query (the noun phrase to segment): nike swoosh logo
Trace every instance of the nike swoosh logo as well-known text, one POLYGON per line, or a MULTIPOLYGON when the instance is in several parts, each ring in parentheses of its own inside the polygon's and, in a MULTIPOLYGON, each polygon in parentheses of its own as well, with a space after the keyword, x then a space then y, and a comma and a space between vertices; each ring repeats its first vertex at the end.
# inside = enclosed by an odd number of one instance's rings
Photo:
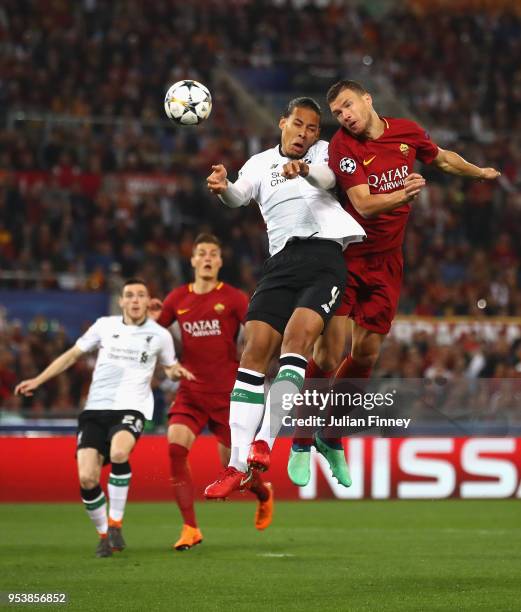
POLYGON ((363 160, 363 165, 366 166, 368 165, 375 159, 376 155, 373 155, 372 157, 363 160))
POLYGON ((246 485, 252 480, 253 476, 253 472, 250 470, 249 470, 245 478, 242 478, 240 482, 240 487, 244 487, 246 485))
POLYGON ((181 315, 186 313, 189 312, 190 309, 189 308, 187 309, 178 309, 177 312, 178 315, 181 315))

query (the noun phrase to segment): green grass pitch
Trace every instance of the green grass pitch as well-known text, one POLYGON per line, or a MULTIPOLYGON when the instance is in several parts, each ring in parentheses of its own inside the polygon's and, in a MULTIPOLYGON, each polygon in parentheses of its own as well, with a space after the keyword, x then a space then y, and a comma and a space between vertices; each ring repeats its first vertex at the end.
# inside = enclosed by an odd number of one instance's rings
POLYGON ((521 508, 518 501, 448 501, 285 502, 277 504, 274 524, 264 532, 257 532, 252 525, 254 505, 248 502, 199 504, 197 509, 205 542, 192 550, 180 553, 169 549, 180 529, 179 513, 173 504, 128 503, 124 529, 128 550, 107 559, 95 559, 96 534, 80 504, 0 504, 0 591, 68 592, 70 603, 53 609, 101 611, 108 610, 243 610, 268 612, 272 610, 424 611, 447 610, 521 610, 521 508))

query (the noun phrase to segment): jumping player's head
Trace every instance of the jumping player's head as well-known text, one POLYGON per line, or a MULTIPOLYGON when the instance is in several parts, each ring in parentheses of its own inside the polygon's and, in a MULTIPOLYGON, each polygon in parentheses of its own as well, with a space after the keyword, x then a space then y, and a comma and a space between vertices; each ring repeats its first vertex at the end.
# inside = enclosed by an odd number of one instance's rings
POLYGON ((304 157, 310 147, 318 140, 320 133, 321 110, 319 105, 314 99, 307 97, 299 97, 290 101, 279 122, 279 126, 281 130, 281 146, 283 154, 289 158, 295 159, 299 159, 304 157))
POLYGON ((126 280, 122 288, 119 303, 123 313, 123 319, 126 324, 130 324, 139 325, 146 319, 150 298, 149 292, 147 287, 143 280, 138 278, 131 278, 126 280))
POLYGON ((215 235, 208 233, 201 233, 196 238, 193 245, 193 252, 191 260, 191 264, 194 269, 195 275, 195 280, 216 281, 220 270, 223 264, 221 252, 221 245, 220 241, 215 235))
POLYGON ((355 81, 345 79, 338 82, 331 86, 327 93, 326 98, 328 104, 333 115, 340 125, 353 136, 358 137, 362 136, 368 132, 373 121, 378 120, 378 116, 374 110, 371 96, 363 86, 355 81))

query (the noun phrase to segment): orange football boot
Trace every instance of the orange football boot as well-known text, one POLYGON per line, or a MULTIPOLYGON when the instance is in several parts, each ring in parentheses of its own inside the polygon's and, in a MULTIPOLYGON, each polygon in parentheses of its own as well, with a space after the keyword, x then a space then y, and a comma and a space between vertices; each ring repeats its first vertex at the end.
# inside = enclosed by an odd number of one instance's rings
POLYGON ((273 486, 270 482, 263 483, 269 491, 269 496, 267 500, 263 502, 258 500, 255 516, 255 527, 259 530, 265 530, 271 523, 273 518, 274 502, 273 486))
POLYGON ((182 551, 187 550, 199 544, 203 541, 203 536, 201 532, 198 528, 190 526, 191 525, 184 524, 182 528, 181 534, 179 539, 173 546, 174 550, 182 551))

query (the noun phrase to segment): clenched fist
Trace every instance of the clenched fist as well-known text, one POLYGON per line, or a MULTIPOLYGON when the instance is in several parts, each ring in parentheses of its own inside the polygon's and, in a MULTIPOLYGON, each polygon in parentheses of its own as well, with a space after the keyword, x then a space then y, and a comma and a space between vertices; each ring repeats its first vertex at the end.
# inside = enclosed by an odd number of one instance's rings
POLYGON ((309 168, 308 164, 301 160, 292 160, 283 165, 282 176, 288 179, 293 179, 299 176, 303 177, 307 176, 309 172, 309 168))

